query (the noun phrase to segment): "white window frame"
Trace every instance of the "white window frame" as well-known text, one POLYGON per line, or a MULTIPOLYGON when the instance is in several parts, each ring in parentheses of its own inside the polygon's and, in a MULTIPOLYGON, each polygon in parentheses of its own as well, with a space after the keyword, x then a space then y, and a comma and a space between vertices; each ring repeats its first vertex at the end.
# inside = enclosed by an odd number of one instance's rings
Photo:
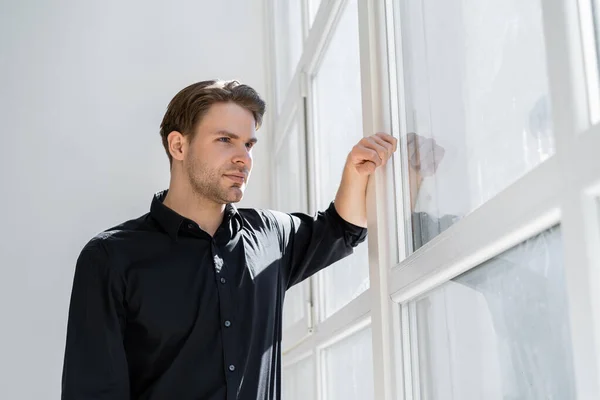
MULTIPOLYGON (((577 396, 581 399, 600 398, 599 352, 600 227, 598 216, 598 198, 600 194, 600 158, 593 152, 600 147, 600 126, 591 126, 588 111, 587 96, 577 4, 566 0, 546 0, 541 2, 542 8, 550 92, 552 100, 554 134, 556 142, 556 155, 544 162, 391 269, 388 284, 388 291, 396 305, 392 307, 395 337, 401 338, 399 348, 405 350, 405 354, 399 353, 402 372, 398 377, 403 387, 398 389, 397 398, 418 399, 418 377, 411 373, 416 370, 412 364, 419 361, 409 352, 416 347, 410 343, 415 335, 411 333, 411 300, 559 223, 565 249, 565 268, 577 396)), ((404 103, 402 88, 392 87, 395 96, 393 109, 404 103)), ((391 1, 387 1, 388 15, 392 12, 391 1)), ((400 152, 395 161, 400 165, 400 152)), ((387 53, 395 51, 391 45, 387 53)), ((400 127, 400 134, 408 133, 400 127)))
MULTIPOLYGON (((324 321, 306 327, 306 336, 293 343, 286 340, 290 332, 284 332, 283 355, 284 363, 310 353, 315 360, 319 386, 317 399, 324 399, 320 366, 320 350, 334 339, 366 323, 372 325, 374 398, 379 400, 419 399, 419 376, 412 373, 419 358, 410 350, 416 348, 415 337, 410 319, 415 317, 413 299, 559 223, 565 254, 564 260, 577 399, 600 399, 600 210, 600 125, 592 125, 590 109, 594 94, 587 88, 597 70, 591 70, 582 50, 590 46, 589 20, 580 19, 581 3, 590 0, 541 0, 556 154, 544 162, 414 253, 407 244, 411 236, 406 223, 409 210, 400 199, 407 191, 406 180, 395 180, 407 173, 402 163, 406 156, 401 149, 387 167, 376 172, 368 187, 368 235, 370 289, 324 321)), ((359 35, 361 58, 363 125, 365 137, 377 131, 391 132, 398 137, 405 136, 403 76, 397 76, 396 65, 402 61, 402 50, 396 54, 395 35, 394 0, 359 0, 359 35)), ((307 82, 315 69, 337 15, 345 0, 323 0, 305 42, 303 54, 273 131, 274 143, 281 143, 286 118, 311 95, 307 82)), ((309 212, 316 212, 314 156, 310 139, 312 124, 310 111, 306 123, 309 193, 309 212)), ((308 301, 313 306, 310 294, 318 290, 318 283, 312 278, 308 301)))
MULTIPOLYGON (((273 144, 274 153, 272 170, 276 172, 276 161, 286 140, 293 124, 298 123, 298 137, 300 145, 297 149, 300 162, 298 166, 300 179, 299 186, 300 184, 301 209, 294 211, 303 212, 308 212, 308 191, 306 149, 305 111, 302 102, 298 102, 298 108, 292 110, 287 120, 281 119, 283 128, 277 131, 281 133, 275 136, 273 144)), ((300 342, 312 332, 314 314, 312 296, 312 282, 310 279, 298 284, 302 287, 304 310, 304 317, 300 320, 296 322, 293 326, 286 328, 286 346, 291 347, 300 342)), ((273 174, 273 186, 275 189, 274 193, 278 193, 278 182, 276 174, 273 174)), ((284 207, 275 195, 275 204, 278 210, 284 207)), ((292 95, 297 93, 293 90, 291 90, 292 95)))
MULTIPOLYGON (((284 134, 296 109, 304 109, 305 113, 306 151, 309 188, 308 195, 308 212, 312 214, 317 211, 317 200, 318 175, 313 167, 315 163, 314 144, 312 137, 314 130, 312 129, 314 117, 311 107, 312 92, 309 83, 317 69, 324 50, 330 39, 346 0, 322 0, 305 42, 302 56, 287 93, 279 114, 273 124, 273 147, 276 153, 285 139, 284 134)), ((288 365, 301 359, 307 354, 313 354, 316 365, 318 389, 318 398, 323 398, 325 387, 321 374, 323 358, 322 353, 330 345, 367 326, 371 323, 370 307, 372 290, 369 289, 334 314, 325 319, 319 315, 318 296, 308 296, 307 303, 312 311, 308 323, 304 328, 295 327, 285 331, 282 347, 284 365, 288 365)), ((309 295, 318 293, 321 286, 317 277, 309 278, 310 286, 309 295)), ((306 1, 302 9, 307 10, 306 1)))

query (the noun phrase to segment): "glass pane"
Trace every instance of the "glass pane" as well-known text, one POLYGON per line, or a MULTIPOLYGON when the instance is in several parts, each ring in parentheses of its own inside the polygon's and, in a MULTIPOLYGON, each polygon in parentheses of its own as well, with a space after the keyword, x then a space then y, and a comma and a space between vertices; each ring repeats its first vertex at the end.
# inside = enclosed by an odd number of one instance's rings
MULTIPOLYGON (((285 138, 275 158, 276 170, 276 194, 278 210, 285 212, 306 212, 305 189, 305 185, 303 177, 300 172, 304 167, 304 163, 300 161, 303 156, 301 153, 303 146, 301 146, 301 128, 298 114, 296 114, 292 123, 285 134, 285 138)), ((291 327, 300 321, 305 317, 305 300, 303 290, 306 281, 294 286, 286 292, 284 305, 283 320, 283 326, 284 330, 291 327)))
POLYGON ((401 139, 408 172, 412 217, 414 249, 420 247, 461 218, 497 194, 554 153, 555 144, 553 138, 540 0, 493 0, 482 2, 478 0, 403 0, 397 14, 402 26, 405 53, 402 67, 405 83, 407 136, 401 139))
MULTIPOLYGON (((334 198, 340 182, 347 155, 355 144, 363 137, 362 122, 359 45, 358 40, 358 13, 356 0, 350 0, 346 6, 335 30, 314 80, 315 138, 318 167, 318 192, 319 207, 324 210, 334 198)), ((322 271, 324 296, 322 308, 326 317, 338 310, 369 287, 367 245, 363 243, 355 249, 355 254, 322 271)))
POLYGON ((277 87, 277 95, 278 111, 283 103, 292 78, 296 70, 302 52, 303 42, 302 15, 302 2, 297 0, 276 0, 274 5, 275 23, 275 47, 277 87))
POLYGON ((283 327, 284 331, 303 319, 305 315, 305 307, 304 288, 306 281, 298 284, 286 291, 284 304, 283 317, 283 327))
POLYGON ((321 3, 321 0, 308 0, 309 20, 309 28, 311 27, 313 23, 319 7, 321 3))
POLYGON ((298 400, 315 399, 315 382, 314 363, 312 357, 308 357, 288 367, 283 368, 282 373, 282 400, 298 400))
POLYGON ((371 340, 371 329, 367 328, 339 342, 324 350, 325 378, 325 384, 326 400, 368 400, 374 398, 372 346, 371 340))
POLYGON ((596 37, 596 45, 597 55, 600 55, 600 32, 599 28, 600 24, 600 1, 598 0, 589 0, 591 5, 591 9, 593 14, 594 24, 594 29, 596 37))
POLYGON ((508 399, 575 399, 563 261, 563 253, 560 229, 556 227, 531 239, 451 281, 416 301, 419 371, 421 398, 451 400, 508 399))
POLYGON ((285 136, 285 138, 282 145, 275 157, 276 171, 276 194, 278 210, 285 212, 306 212, 305 190, 302 189, 305 187, 303 177, 300 172, 305 164, 301 162, 301 150, 304 146, 301 146, 300 127, 297 115, 285 136))
MULTIPOLYGON (((598 59, 600 56, 600 0, 590 0, 594 23, 593 26, 596 38, 595 57, 596 55, 596 67, 600 69, 600 63, 598 59)), ((596 91, 600 91, 600 87, 595 87, 596 91)), ((595 105, 599 107, 600 105, 595 105)), ((595 111, 598 112, 598 110, 595 111)))
POLYGON ((599 70, 600 64, 599 60, 600 48, 600 32, 599 28, 600 20, 600 5, 598 0, 583 0, 579 2, 580 24, 586 77, 588 89, 589 116, 591 124, 597 124, 600 120, 600 83, 599 70))

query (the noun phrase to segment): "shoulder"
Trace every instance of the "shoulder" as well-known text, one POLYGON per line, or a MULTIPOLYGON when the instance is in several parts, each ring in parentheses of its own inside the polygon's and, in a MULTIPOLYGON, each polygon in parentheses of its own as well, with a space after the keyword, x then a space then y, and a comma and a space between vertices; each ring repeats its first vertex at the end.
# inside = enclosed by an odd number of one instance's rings
POLYGON ((152 227, 152 223, 149 218, 149 213, 138 218, 129 220, 101 232, 97 234, 86 243, 81 252, 79 258, 81 259, 84 257, 88 259, 92 257, 97 260, 104 260, 109 264, 113 266, 118 264, 118 260, 123 258, 122 255, 130 253, 131 248, 135 246, 143 236, 155 231, 152 227))
POLYGON ((249 226, 260 228, 260 227, 267 228, 279 228, 279 224, 286 219, 290 219, 290 215, 277 211, 266 209, 240 208, 238 211, 245 223, 251 224, 249 226))
POLYGON ((110 249, 117 247, 121 244, 126 244, 129 240, 138 238, 138 236, 151 231, 151 222, 149 219, 149 214, 145 214, 138 218, 126 221, 97 234, 95 237, 90 240, 90 243, 95 243, 103 245, 105 248, 110 249))
POLYGON ((293 224, 293 215, 282 212, 268 209, 249 209, 239 209, 238 211, 242 217, 245 227, 255 233, 259 233, 266 234, 270 236, 275 235, 280 240, 287 236, 293 224))

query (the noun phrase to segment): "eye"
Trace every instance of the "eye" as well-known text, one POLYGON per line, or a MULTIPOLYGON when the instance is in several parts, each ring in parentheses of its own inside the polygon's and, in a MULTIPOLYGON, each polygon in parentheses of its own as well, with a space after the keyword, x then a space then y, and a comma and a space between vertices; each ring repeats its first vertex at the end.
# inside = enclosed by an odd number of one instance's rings
POLYGON ((248 149, 252 149, 255 143, 253 142, 248 142, 247 144, 246 142, 246 146, 248 149))
POLYGON ((227 137, 221 137, 217 140, 224 143, 229 143, 231 142, 231 138, 227 137))

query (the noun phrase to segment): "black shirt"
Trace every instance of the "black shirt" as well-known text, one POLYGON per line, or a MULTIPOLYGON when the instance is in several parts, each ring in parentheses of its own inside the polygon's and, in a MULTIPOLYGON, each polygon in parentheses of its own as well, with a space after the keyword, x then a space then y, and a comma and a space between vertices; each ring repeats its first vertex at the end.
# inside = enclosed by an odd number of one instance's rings
POLYGON ((108 399, 231 400, 280 399, 282 313, 285 290, 347 255, 366 237, 366 230, 344 221, 337 213, 332 203, 327 210, 312 216, 251 209, 238 209, 227 204, 223 222, 212 238, 196 224, 163 205, 166 190, 153 197, 150 213, 99 234, 84 247, 77 261, 70 303, 62 387, 62 400, 108 399))

